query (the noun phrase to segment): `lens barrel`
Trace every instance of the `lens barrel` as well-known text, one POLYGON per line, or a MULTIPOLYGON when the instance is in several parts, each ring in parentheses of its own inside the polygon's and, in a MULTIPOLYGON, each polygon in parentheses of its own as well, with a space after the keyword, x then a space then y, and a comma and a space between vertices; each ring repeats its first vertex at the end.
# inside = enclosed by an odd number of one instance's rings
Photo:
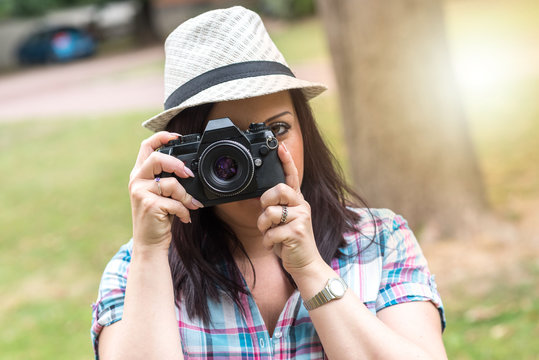
POLYGON ((243 145, 235 141, 229 140, 221 140, 213 143, 204 150, 200 157, 198 168, 202 183, 204 187, 217 196, 233 196, 245 190, 251 183, 254 177, 254 162, 250 151, 243 145))

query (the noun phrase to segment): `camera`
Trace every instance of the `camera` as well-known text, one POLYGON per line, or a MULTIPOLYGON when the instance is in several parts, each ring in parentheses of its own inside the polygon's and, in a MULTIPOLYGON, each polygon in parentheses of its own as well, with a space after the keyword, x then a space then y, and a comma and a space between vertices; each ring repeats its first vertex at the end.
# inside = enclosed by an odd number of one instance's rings
MULTIPOLYGON (((230 202, 252 198, 262 195, 265 191, 279 183, 285 183, 283 168, 277 154, 278 142, 272 131, 263 123, 251 123, 247 130, 243 131, 234 125, 230 119, 223 118, 209 121, 202 134, 191 134, 182 136, 161 147, 157 151, 176 157, 192 170, 195 176, 188 178, 182 178, 176 177, 187 192, 202 203, 205 207, 230 202)), ((159 177, 171 177, 175 174, 163 172, 159 177)))

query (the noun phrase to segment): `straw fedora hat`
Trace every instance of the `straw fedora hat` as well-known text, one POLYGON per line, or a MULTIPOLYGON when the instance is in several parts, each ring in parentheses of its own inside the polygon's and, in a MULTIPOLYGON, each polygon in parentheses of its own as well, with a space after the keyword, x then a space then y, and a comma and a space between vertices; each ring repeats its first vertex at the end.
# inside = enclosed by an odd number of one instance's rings
POLYGON ((308 100, 326 90, 325 85, 297 79, 289 68, 283 56, 270 38, 259 16, 255 13, 240 6, 230 8, 210 11, 186 21, 176 28, 165 41, 165 70, 164 75, 165 95, 164 111, 146 121, 141 125, 153 131, 163 131, 171 119, 184 109, 207 103, 244 99, 292 89, 301 89, 308 100))

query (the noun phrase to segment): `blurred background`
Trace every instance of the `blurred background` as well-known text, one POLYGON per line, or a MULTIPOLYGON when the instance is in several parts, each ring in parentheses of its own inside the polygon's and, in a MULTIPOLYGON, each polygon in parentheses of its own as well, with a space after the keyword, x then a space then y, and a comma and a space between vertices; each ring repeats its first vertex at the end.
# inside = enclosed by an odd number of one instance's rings
POLYGON ((261 13, 269 31, 298 77, 326 83, 330 89, 312 102, 318 123, 352 183, 371 205, 389 207, 409 219, 436 276, 445 305, 448 325, 443 337, 450 359, 539 359, 539 238, 536 228, 539 218, 539 2, 532 0, 460 0, 432 1, 433 5, 411 0, 393 1, 376 6, 376 0, 355 1, 353 12, 338 2, 303 0, 150 0, 146 1, 68 0, 1 0, 0 5, 0 317, 0 359, 86 359, 94 357, 90 341, 91 305, 95 300, 102 271, 110 258, 132 235, 127 181, 141 141, 150 135, 139 123, 163 109, 163 38, 183 20, 212 8, 241 4, 261 13), (355 147, 354 139, 373 151, 355 147), (437 61, 444 66, 429 67, 437 61))

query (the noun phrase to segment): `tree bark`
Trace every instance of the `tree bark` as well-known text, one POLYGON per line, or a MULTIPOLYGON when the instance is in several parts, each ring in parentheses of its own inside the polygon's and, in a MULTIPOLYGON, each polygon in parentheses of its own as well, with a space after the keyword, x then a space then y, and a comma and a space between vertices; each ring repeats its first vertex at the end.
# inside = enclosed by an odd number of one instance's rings
POLYGON ((486 203, 481 176, 457 89, 450 60, 444 25, 444 17, 441 0, 319 0, 318 3, 327 32, 338 88, 352 179, 355 187, 371 207, 386 207, 404 215, 413 227, 426 226, 442 235, 452 235, 473 222, 486 203))
POLYGON ((152 0, 138 0, 139 6, 138 12, 135 18, 134 30, 135 42, 140 46, 144 46, 154 44, 160 40, 160 38, 155 27, 154 21, 154 17, 153 4, 152 0))

